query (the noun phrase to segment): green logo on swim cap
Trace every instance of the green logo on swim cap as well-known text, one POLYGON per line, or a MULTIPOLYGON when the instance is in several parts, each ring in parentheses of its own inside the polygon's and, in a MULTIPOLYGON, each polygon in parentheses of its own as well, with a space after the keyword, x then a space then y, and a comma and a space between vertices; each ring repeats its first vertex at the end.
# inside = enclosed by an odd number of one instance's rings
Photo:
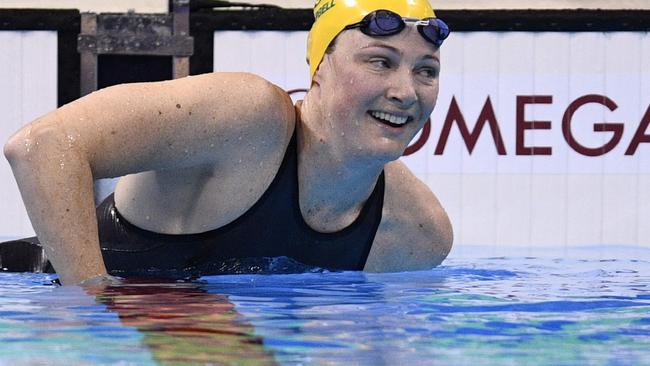
POLYGON ((336 5, 335 0, 331 0, 326 2, 314 12, 315 21, 316 20, 318 20, 320 16, 321 16, 336 5))

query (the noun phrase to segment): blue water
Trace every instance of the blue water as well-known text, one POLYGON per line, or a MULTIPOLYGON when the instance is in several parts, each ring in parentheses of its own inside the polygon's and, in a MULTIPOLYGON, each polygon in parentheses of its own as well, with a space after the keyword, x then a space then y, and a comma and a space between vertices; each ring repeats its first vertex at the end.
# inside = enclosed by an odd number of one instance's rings
POLYGON ((192 282, 132 281, 83 287, 52 285, 52 275, 0 273, 0 365, 96 365, 107 364, 130 365, 183 364, 282 365, 650 365, 650 257, 586 255, 579 259, 544 255, 486 257, 479 255, 451 256, 442 266, 428 271, 389 274, 339 273, 312 273, 296 275, 238 275, 205 277, 192 282))

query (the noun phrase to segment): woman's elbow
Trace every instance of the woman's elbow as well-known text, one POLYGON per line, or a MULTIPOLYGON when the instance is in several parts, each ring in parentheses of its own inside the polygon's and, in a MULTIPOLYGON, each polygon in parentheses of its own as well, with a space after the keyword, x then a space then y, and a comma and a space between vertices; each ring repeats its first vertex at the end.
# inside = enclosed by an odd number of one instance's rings
POLYGON ((4 145, 3 152, 5 157, 12 166, 17 162, 22 160, 28 157, 31 150, 30 142, 26 136, 25 128, 31 127, 29 126, 20 130, 13 135, 8 139, 4 145))
POLYGON ((437 216, 436 222, 438 223, 436 232, 436 236, 435 251, 437 252, 437 256, 439 260, 438 265, 448 256, 451 251, 453 244, 453 228, 450 220, 446 212, 441 209, 437 216))
POLYGON ((39 123, 33 123, 25 126, 15 133, 5 144, 3 150, 5 156, 12 168, 28 163, 36 163, 49 160, 58 152, 66 148, 65 144, 65 132, 56 123, 52 123, 39 121, 39 123))

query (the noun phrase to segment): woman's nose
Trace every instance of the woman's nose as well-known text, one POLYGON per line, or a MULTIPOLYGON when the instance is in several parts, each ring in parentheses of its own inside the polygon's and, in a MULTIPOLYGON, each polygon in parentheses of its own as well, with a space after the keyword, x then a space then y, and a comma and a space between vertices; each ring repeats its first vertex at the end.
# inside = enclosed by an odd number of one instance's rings
POLYGON ((414 84, 414 80, 410 71, 402 70, 397 70, 388 80, 387 98, 392 102, 396 104, 399 108, 406 109, 410 108, 418 99, 414 84))

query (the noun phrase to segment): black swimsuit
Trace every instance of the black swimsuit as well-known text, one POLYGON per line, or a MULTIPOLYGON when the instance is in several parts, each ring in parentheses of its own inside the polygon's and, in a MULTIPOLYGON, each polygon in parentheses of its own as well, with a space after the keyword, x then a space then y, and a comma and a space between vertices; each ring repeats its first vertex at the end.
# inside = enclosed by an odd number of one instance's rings
MULTIPOLYGON (((282 268, 280 272, 299 272, 312 267, 334 270, 362 270, 366 261, 382 216, 384 189, 384 176, 383 171, 374 189, 358 217, 350 226, 338 232, 327 234, 314 231, 305 223, 299 207, 296 138, 295 132, 276 177, 261 198, 244 214, 232 222, 220 228, 203 233, 178 235, 161 234, 141 229, 127 222, 115 209, 113 195, 109 196, 97 209, 100 243, 105 264, 110 273, 123 276, 134 275, 202 275, 226 273, 256 273, 269 271, 274 257, 287 257, 299 264, 282 268)), ((2 253, 5 242, 0 247, 0 257, 3 267, 9 267, 2 253)))

